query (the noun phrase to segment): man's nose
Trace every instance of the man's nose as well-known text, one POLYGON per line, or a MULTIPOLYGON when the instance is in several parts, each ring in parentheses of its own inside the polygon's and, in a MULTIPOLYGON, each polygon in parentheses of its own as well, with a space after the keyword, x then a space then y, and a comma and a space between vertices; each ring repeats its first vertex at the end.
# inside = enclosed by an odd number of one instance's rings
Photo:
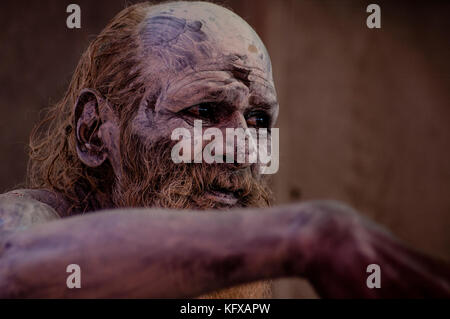
POLYGON ((224 137, 223 152, 224 150, 223 159, 224 163, 236 169, 242 169, 248 167, 252 164, 249 160, 250 159, 249 154, 253 151, 256 144, 252 136, 248 134, 248 127, 246 119, 242 112, 237 111, 232 114, 227 122, 226 126, 222 128, 222 133, 224 137))
POLYGON ((240 111, 234 111, 229 118, 229 119, 226 124, 226 125, 227 126, 222 129, 230 128, 234 128, 232 129, 239 128, 246 129, 248 128, 246 119, 245 118, 244 114, 240 111))

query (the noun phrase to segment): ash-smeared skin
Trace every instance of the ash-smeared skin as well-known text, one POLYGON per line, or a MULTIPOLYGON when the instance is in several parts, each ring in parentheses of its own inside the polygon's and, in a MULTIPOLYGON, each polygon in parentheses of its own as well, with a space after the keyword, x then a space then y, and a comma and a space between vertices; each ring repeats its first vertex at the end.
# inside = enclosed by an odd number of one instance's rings
POLYGON ((60 201, 49 191, 33 190, 16 190, 0 195, 0 236, 16 230, 23 230, 33 225, 43 223, 60 218, 56 210, 62 207, 62 210, 67 209, 65 203, 60 201))
MULTIPOLYGON (((20 190, 0 196, 0 297, 193 297, 238 284, 271 278, 299 276, 308 279, 322 297, 450 297, 450 275, 448 266, 410 249, 386 231, 363 219, 350 208, 334 202, 319 201, 265 209, 237 209, 228 211, 182 212, 159 209, 114 209, 62 219, 69 205, 55 194, 42 190, 20 190), (82 267, 82 289, 66 289, 66 266, 74 262, 82 267), (382 289, 366 288, 366 266, 371 263, 380 264, 382 271, 382 289)), ((243 114, 248 107, 263 106, 272 114, 272 127, 278 111, 268 55, 255 33, 240 18, 226 10, 210 3, 168 3, 152 7, 141 26, 142 47, 148 71, 157 73, 132 122, 132 131, 146 144, 169 134, 174 127, 192 128, 190 123, 174 114, 181 109, 207 99, 226 101, 228 110, 217 125, 222 128, 244 126, 243 114)), ((117 119, 107 114, 98 114, 104 123, 98 137, 107 148, 107 156, 120 180, 120 158, 117 119)), ((79 152, 82 162, 94 166, 99 162, 95 154, 79 152)), ((92 105, 79 117, 88 125, 97 116, 92 105)), ((79 147, 90 147, 99 152, 79 127, 79 147)), ((93 90, 82 96, 101 101, 93 90)))

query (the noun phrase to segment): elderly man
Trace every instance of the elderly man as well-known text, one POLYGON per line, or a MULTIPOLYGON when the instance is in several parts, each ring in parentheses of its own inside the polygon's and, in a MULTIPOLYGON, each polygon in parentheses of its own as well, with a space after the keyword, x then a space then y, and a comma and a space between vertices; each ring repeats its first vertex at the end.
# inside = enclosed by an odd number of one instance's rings
MULTIPOLYGON (((271 195, 260 169, 261 164, 237 161, 180 163, 173 160, 173 131, 181 127, 192 133, 196 121, 201 120, 204 128, 216 128, 225 133, 226 129, 270 129, 277 119, 278 106, 269 56, 259 37, 241 18, 221 6, 202 2, 171 2, 158 5, 144 3, 132 6, 120 12, 90 45, 80 61, 65 97, 48 112, 46 120, 32 133, 28 189, 16 190, 0 196, 0 297, 270 297, 270 279, 291 276, 307 277, 321 297, 450 297, 448 266, 408 248, 383 229, 362 218, 348 207, 334 202, 320 201, 270 208, 271 195), (78 264, 82 270, 81 289, 69 289, 66 284, 67 265, 78 264), (380 288, 368 287, 366 268, 372 264, 380 265, 382 273, 380 288)), ((214 158, 226 156, 218 152, 214 158)))

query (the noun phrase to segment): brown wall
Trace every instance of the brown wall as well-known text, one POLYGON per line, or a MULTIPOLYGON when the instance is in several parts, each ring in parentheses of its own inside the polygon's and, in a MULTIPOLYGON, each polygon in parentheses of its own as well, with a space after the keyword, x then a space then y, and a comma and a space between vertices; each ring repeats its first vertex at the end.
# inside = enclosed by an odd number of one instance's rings
MULTIPOLYGON (((371 1, 382 5, 382 30, 370 30, 365 25, 367 1, 318 1, 308 0, 262 1, 226 1, 228 5, 249 22, 261 36, 271 54, 280 105, 280 170, 273 180, 278 203, 321 198, 342 200, 384 225, 410 244, 430 254, 450 259, 450 155, 450 104, 449 20, 447 16, 450 6, 443 1, 371 1)), ((26 166, 25 147, 29 133, 41 109, 60 98, 83 50, 91 39, 123 6, 123 1, 55 1, 1 1, 0 6, 0 186, 0 191, 10 189, 23 180, 26 166), (65 7, 72 2, 79 4, 82 10, 82 29, 69 30, 65 26, 65 7)), ((276 297, 314 296, 303 281, 280 280, 276 285, 276 297)))

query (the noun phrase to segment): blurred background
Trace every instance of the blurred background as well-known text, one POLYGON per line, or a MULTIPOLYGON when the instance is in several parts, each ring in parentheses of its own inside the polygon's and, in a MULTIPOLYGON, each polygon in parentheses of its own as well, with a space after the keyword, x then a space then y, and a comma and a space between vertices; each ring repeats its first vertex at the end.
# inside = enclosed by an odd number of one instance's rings
MULTIPOLYGON (((280 128, 280 170, 272 180, 278 203, 315 199, 334 199, 344 201, 365 215, 382 224, 418 250, 450 261, 450 62, 449 57, 450 1, 281 0, 235 1, 219 1, 229 7, 249 22, 261 37, 271 55, 280 106, 280 116, 276 126, 280 128), (373 1, 381 6, 381 29, 367 29, 366 24, 366 6, 373 1)), ((126 6, 138 1, 41 0, 37 1, 0 1, 0 191, 12 190, 24 181, 27 161, 26 147, 30 131, 37 121, 41 110, 62 97, 82 52, 113 16, 126 6), (66 24, 66 8, 71 2, 81 6, 81 29, 67 29, 66 24)), ((305 281, 298 279, 282 279, 275 282, 275 298, 315 297, 315 293, 305 281)))

